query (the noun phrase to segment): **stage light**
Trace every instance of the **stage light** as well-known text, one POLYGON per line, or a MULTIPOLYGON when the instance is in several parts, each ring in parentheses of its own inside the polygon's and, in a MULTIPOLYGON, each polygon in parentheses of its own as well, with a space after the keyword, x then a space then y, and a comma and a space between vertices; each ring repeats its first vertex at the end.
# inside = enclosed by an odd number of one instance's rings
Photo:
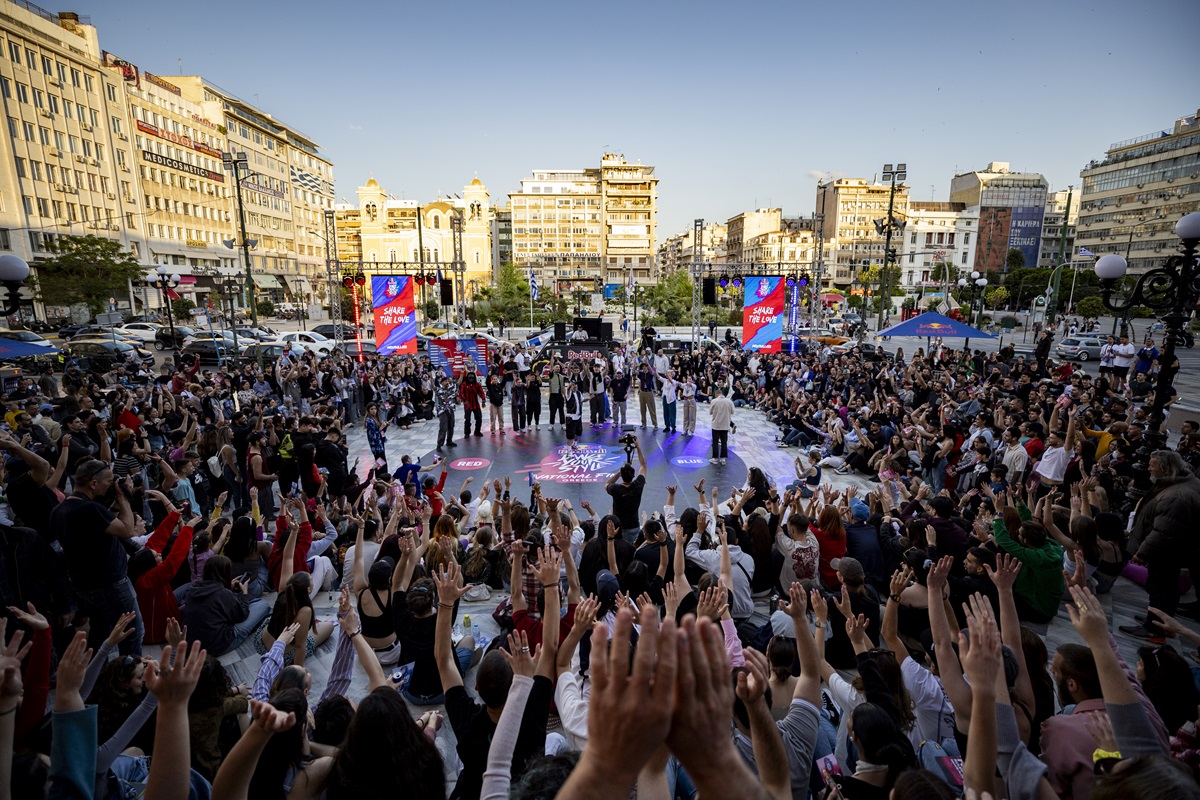
POLYGON ((786 283, 788 288, 793 288, 796 284, 796 280, 794 276, 788 276, 786 283))
POLYGON ((423 286, 425 281, 424 280, 424 275, 419 273, 415 276, 414 281, 417 286, 423 286))
POLYGON ((729 283, 729 279, 727 275, 723 274, 720 277, 718 284, 721 288, 725 288, 729 283))
POLYGON ((808 284, 808 279, 807 275, 802 275, 799 280, 799 286, 804 289, 808 284))
POLYGON ((734 288, 740 288, 742 284, 742 281, 740 277, 734 277, 732 281, 734 288))
POLYGON ((360 287, 366 285, 366 277, 364 273, 360 272, 355 275, 355 283, 360 287))
POLYGON ((354 285, 354 279, 350 276, 346 276, 342 282, 344 287, 348 289, 352 288, 354 285))

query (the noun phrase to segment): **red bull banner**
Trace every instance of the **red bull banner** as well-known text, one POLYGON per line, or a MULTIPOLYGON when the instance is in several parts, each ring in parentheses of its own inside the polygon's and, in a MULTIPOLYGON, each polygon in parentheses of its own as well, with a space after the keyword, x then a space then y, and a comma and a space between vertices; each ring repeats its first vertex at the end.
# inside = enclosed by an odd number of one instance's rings
POLYGON ((378 353, 382 355, 403 354, 417 354, 417 328, 415 316, 413 279, 408 276, 372 276, 371 281, 373 314, 378 353))
POLYGON ((744 350, 757 352, 776 353, 781 351, 786 293, 785 283, 782 277, 751 276, 744 279, 744 300, 742 340, 744 350))
POLYGON ((434 339, 430 341, 428 351, 431 363, 436 368, 441 370, 445 375, 456 378, 461 377, 466 371, 469 365, 474 364, 477 376, 485 379, 488 375, 489 343, 484 339, 478 339, 434 339))

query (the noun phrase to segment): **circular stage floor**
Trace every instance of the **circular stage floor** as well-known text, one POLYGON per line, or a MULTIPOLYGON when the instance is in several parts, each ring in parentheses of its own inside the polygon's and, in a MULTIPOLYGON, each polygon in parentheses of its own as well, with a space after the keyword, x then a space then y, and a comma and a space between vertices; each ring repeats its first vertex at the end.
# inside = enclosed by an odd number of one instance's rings
MULTIPOLYGON (((561 426, 552 432, 544 424, 541 430, 528 429, 517 436, 510 429, 504 437, 484 429, 482 437, 461 437, 461 427, 456 432, 458 447, 429 452, 421 461, 428 466, 435 452, 448 459, 452 470, 445 489, 456 492, 468 475, 476 477, 469 488, 477 495, 482 482, 510 477, 513 497, 528 503, 529 488, 534 481, 541 482, 543 496, 569 499, 577 510, 581 500, 588 500, 599 515, 611 511, 611 501, 605 490, 605 481, 626 463, 626 452, 620 441, 623 431, 608 423, 598 430, 585 425, 577 452, 571 452, 561 426)), ((668 485, 679 485, 681 505, 694 506, 697 501, 692 486, 706 478, 706 492, 717 486, 722 501, 728 499, 730 487, 745 485, 747 466, 730 445, 727 465, 710 465, 711 439, 707 430, 688 436, 681 433, 666 434, 634 426, 631 432, 638 437, 647 460, 646 485, 640 507, 649 514, 666 503, 668 485)), ((638 463, 636 451, 631 460, 636 470, 638 463)))

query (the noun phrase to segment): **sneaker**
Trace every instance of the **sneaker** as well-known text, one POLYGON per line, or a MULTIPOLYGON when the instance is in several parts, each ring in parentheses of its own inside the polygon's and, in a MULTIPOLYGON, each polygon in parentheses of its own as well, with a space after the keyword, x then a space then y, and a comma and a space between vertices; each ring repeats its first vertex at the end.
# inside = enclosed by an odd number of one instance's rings
POLYGON ((710 458, 710 464, 714 465, 718 464, 718 459, 716 458, 710 458))
POLYGON ((1165 637, 1151 632, 1141 625, 1121 625, 1118 629, 1120 632, 1130 636, 1153 644, 1160 645, 1165 643, 1165 637))
POLYGON ((478 437, 482 437, 483 434, 479 431, 475 431, 474 436, 478 437))
MULTIPOLYGON (((1142 626, 1145 626, 1146 622, 1146 618, 1145 615, 1134 615, 1134 618, 1137 623, 1142 626)), ((1175 634, 1171 632, 1165 631, 1162 634, 1164 638, 1174 638, 1175 634)))
POLYGON ((828 691, 823 689, 821 692, 821 705, 828 715, 832 724, 835 728, 839 726, 841 713, 837 707, 828 691))
POLYGON ((457 443, 451 441, 446 443, 448 447, 457 447, 457 443))
POLYGON ((721 458, 720 460, 720 464, 722 465, 726 465, 727 463, 727 459, 725 458, 721 458))

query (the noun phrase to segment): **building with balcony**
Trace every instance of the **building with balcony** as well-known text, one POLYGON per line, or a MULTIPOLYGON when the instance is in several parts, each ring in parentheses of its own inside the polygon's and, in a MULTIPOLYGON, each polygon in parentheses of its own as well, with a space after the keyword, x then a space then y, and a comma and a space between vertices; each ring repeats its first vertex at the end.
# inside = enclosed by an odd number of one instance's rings
POLYGON ((490 285, 492 265, 491 221, 492 211, 486 186, 476 177, 463 188, 461 197, 453 196, 426 203, 398 199, 388 193, 372 178, 357 189, 357 205, 336 204, 337 257, 343 264, 361 268, 366 275, 435 274, 440 269, 444 279, 462 278, 463 283, 455 287, 457 301, 473 279, 479 285, 490 285), (457 216, 463 219, 461 243, 464 274, 457 277, 452 269, 455 253, 452 219, 457 216))
POLYGON ((780 230, 782 218, 782 208, 761 208, 753 211, 741 213, 728 219, 725 226, 727 232, 723 262, 728 263, 749 262, 746 246, 747 242, 763 234, 780 230))
POLYGON ((602 225, 604 236, 603 261, 604 265, 603 278, 606 285, 621 285, 632 282, 645 283, 652 281, 656 246, 657 210, 657 179, 654 167, 628 163, 623 155, 607 153, 602 155, 600 173, 603 214, 602 225))
POLYGON ((658 267, 662 274, 669 274, 681 268, 685 269, 696 260, 713 263, 724 259, 727 228, 724 224, 708 222, 702 226, 699 253, 695 245, 695 229, 691 227, 666 239, 658 249, 658 267))
MULTIPOLYGON (((138 196, 131 167, 135 164, 123 83, 137 79, 136 70, 100 49, 96 28, 74 13, 53 14, 30 3, 0 2, 0 85, 5 107, 8 142, 0 159, 0 252, 14 254, 27 261, 36 274, 38 262, 48 256, 47 244, 60 235, 96 235, 113 240, 145 260, 141 204, 125 199, 138 196)), ((22 290, 22 312, 34 313, 33 295, 28 288, 22 290)), ((65 315, 69 310, 46 303, 36 314, 65 315)), ((132 299, 121 297, 121 306, 133 303, 132 299)))
POLYGON ((1061 247, 1063 261, 1070 263, 1073 257, 1079 209, 1080 193, 1067 190, 1060 190, 1049 193, 1046 204, 1039 257, 1037 267, 1054 268, 1059 264, 1060 252, 1061 247), (1064 243, 1063 231, 1064 217, 1066 222, 1066 234, 1064 243), (1070 206, 1068 214, 1068 200, 1070 196, 1070 206))
MULTIPOLYGON (((897 184, 893 199, 891 185, 858 178, 842 178, 817 184, 816 207, 820 220, 820 236, 831 248, 832 258, 825 264, 823 278, 826 285, 847 289, 863 267, 883 263, 886 238, 877 230, 876 221, 886 220, 890 203, 897 220, 907 219, 910 199, 908 185, 897 184)), ((898 249, 895 237, 892 248, 898 249)))
POLYGON ((911 293, 925 294, 943 289, 947 283, 954 283, 960 276, 974 270, 974 249, 977 242, 978 209, 960 203, 931 201, 911 201, 909 207, 906 223, 897 256, 902 288, 911 293))
POLYGON ((511 202, 506 202, 502 205, 493 206, 491 214, 491 245, 492 249, 491 262, 493 266, 497 267, 512 261, 513 257, 512 209, 511 202))
POLYGON ((972 269, 980 271, 1006 272, 1008 251, 1020 249, 1026 266, 1035 266, 1039 260, 1044 218, 1049 186, 1044 176, 1037 173, 1013 173, 1008 162, 990 162, 985 170, 957 174, 952 178, 949 201, 970 207, 979 207, 978 234, 981 240, 976 248, 972 269))
POLYGON ((1102 160, 1090 162, 1080 173, 1083 180, 1075 247, 1088 249, 1098 257, 1114 251, 1126 257, 1131 271, 1139 273, 1162 266, 1166 258, 1176 253, 1179 241, 1174 232, 1175 223, 1186 214, 1200 211, 1200 111, 1193 115, 1178 118, 1171 127, 1111 145, 1102 160))

